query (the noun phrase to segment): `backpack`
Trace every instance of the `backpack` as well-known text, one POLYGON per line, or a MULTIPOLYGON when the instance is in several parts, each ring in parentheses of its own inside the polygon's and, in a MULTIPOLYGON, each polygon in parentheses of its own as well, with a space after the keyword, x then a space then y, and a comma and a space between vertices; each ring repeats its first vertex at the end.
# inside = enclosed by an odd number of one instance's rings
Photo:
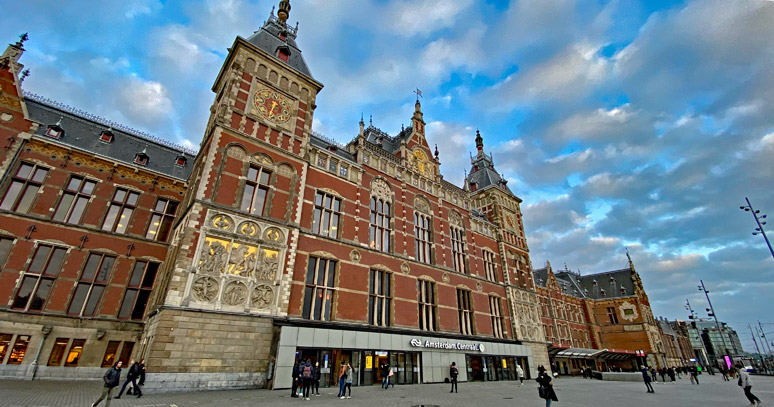
POLYGON ((311 366, 305 366, 303 370, 303 377, 306 378, 311 378, 311 370, 312 370, 311 366))
POLYGON ((739 387, 743 386, 743 380, 741 374, 740 374, 738 378, 738 382, 737 383, 739 387))

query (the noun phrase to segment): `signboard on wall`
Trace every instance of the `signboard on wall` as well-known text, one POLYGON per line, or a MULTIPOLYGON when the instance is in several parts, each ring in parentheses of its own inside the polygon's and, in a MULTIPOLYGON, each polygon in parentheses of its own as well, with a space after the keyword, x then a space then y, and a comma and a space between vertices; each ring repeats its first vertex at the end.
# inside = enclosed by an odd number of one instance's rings
POLYGON ((445 349, 452 350, 462 350, 484 352, 485 348, 483 343, 474 344, 457 342, 450 342, 432 341, 428 340, 424 341, 415 338, 410 340, 410 344, 412 347, 425 348, 445 349))
POLYGON ((366 365, 365 368, 368 369, 372 369, 373 365, 373 358, 371 355, 367 355, 366 357, 365 364, 366 365))

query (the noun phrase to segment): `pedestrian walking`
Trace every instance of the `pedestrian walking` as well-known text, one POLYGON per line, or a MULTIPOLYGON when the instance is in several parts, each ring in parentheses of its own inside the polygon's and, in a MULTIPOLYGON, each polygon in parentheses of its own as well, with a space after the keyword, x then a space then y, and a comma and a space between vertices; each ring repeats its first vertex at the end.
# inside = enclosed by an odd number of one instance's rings
POLYGON ((701 384, 699 383, 698 374, 699 370, 698 369, 696 366, 691 366, 689 369, 690 374, 692 383, 695 381, 695 384, 697 385, 701 384))
POLYGON ((652 381, 657 383, 657 373, 655 369, 655 368, 650 367, 650 374, 652 378, 652 381))
MULTIPOLYGON (((348 362, 346 366, 346 371, 345 386, 344 390, 348 393, 347 394, 346 398, 349 399, 351 398, 351 391, 354 374, 354 370, 349 362, 348 362)), ((344 392, 342 392, 343 396, 344 392)))
POLYGON ((292 384, 291 397, 296 398, 298 397, 299 379, 300 365, 298 361, 297 360, 294 364, 292 372, 292 384))
POLYGON ((665 376, 666 376, 666 372, 665 368, 660 368, 659 367, 658 372, 661 377, 662 381, 662 383, 666 383, 665 376))
POLYGON ((722 366, 720 370, 724 381, 730 381, 729 377, 728 376, 728 369, 726 366, 722 366))
POLYGON ((456 362, 452 362, 450 366, 449 376, 450 378, 451 384, 451 388, 450 393, 455 392, 457 392, 458 376, 458 370, 456 367, 456 362))
POLYGON ((302 397, 307 400, 310 400, 309 395, 314 375, 314 369, 309 359, 307 359, 305 364, 301 367, 302 391, 302 397))
POLYGON ((738 371, 738 385, 742 387, 745 395, 752 405, 760 405, 761 401, 758 397, 751 393, 752 381, 747 371, 745 370, 743 365, 737 365, 738 371))
POLYGON ((344 394, 345 384, 347 376, 347 372, 346 363, 345 361, 342 361, 340 366, 338 378, 339 378, 339 392, 337 396, 343 399, 345 398, 344 394))
POLYGON ((654 390, 651 383, 651 376, 647 368, 643 366, 640 366, 643 378, 645 384, 647 389, 647 393, 654 393, 654 390))
POLYGON ((120 399, 128 384, 131 383, 133 387, 129 389, 133 389, 135 394, 138 398, 142 396, 141 390, 137 384, 137 379, 139 378, 141 369, 139 363, 133 360, 131 360, 127 375, 122 387, 115 399, 120 399))
POLYGON ((389 385, 390 378, 389 375, 390 367, 389 363, 384 363, 381 365, 382 385, 383 389, 388 389, 389 385))
POLYGON ((112 366, 114 367, 109 368, 103 377, 104 384, 101 396, 90 406, 95 407, 104 399, 106 399, 105 407, 109 407, 111 403, 113 389, 119 385, 120 381, 121 370, 122 362, 118 361, 112 366))
POLYGON ((546 400, 546 407, 550 407, 552 401, 558 401, 557 396, 553 388, 551 375, 544 371, 537 376, 536 380, 540 385, 538 389, 540 397, 546 400))
POLYGON ((682 367, 678 366, 674 368, 675 369, 678 379, 681 379, 682 367))
POLYGON ((675 369, 671 367, 667 369, 667 374, 670 378, 672 382, 674 382, 676 381, 675 374, 676 376, 675 369))
POLYGON ((319 361, 315 362, 314 376, 312 393, 316 396, 320 396, 319 391, 319 386, 321 378, 321 371, 319 361))
POLYGON ((519 381, 520 381, 520 386, 523 386, 524 374, 524 372, 521 366, 517 364, 516 369, 519 381))

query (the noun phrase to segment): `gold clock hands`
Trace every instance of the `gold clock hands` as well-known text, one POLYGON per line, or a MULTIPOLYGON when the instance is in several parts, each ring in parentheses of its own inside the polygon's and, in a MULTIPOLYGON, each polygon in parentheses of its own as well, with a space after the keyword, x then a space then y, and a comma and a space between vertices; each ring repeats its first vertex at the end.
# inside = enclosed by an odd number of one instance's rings
POLYGON ((277 116, 274 113, 275 108, 279 105, 277 103, 276 101, 272 101, 272 103, 271 107, 269 111, 269 115, 272 116, 277 116))

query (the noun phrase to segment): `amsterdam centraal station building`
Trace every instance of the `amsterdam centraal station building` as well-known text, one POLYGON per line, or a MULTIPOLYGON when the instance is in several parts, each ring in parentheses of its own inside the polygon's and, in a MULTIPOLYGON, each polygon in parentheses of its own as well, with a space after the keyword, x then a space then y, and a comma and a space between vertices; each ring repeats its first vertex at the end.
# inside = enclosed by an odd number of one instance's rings
POLYGON ((398 384, 443 382, 453 361, 460 367, 461 381, 515 380, 517 364, 533 377, 538 365, 549 361, 518 198, 495 169, 479 134, 470 134, 478 150, 463 186, 442 179, 438 152, 428 146, 420 102, 407 115, 412 123, 395 136, 361 122, 347 145, 340 145, 311 131, 317 95, 324 85, 314 78, 296 43, 297 28, 287 25, 290 3, 282 0, 261 29, 246 38, 237 36, 212 87, 215 97, 198 154, 21 89, 23 40, 9 46, 0 59, 0 172, 0 376, 24 378, 97 378, 116 360, 145 359, 148 373, 147 388, 290 388, 292 366, 298 358, 321 362, 324 386, 336 382, 336 365, 349 360, 356 371, 355 386, 381 382, 380 363, 390 363, 398 384))

